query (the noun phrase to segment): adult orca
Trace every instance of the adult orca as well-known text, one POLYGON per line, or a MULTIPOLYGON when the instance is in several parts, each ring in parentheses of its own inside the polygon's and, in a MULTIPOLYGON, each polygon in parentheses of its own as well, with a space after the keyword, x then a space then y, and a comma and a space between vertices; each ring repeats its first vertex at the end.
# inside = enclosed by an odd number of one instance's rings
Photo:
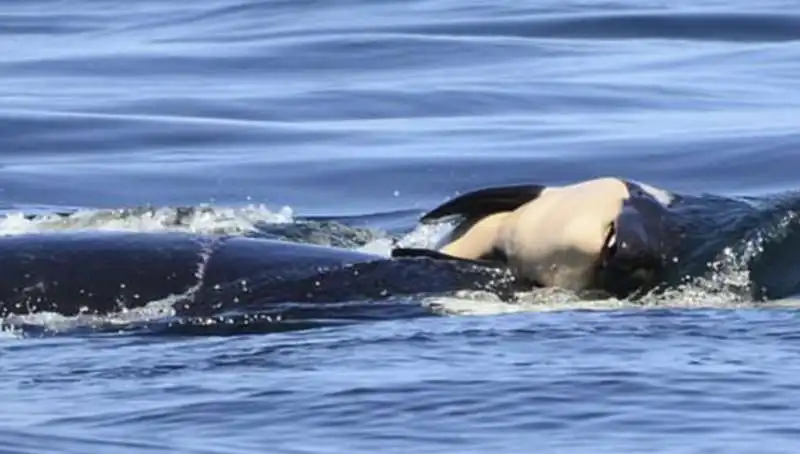
POLYGON ((68 316, 81 313, 106 314, 143 306, 149 302, 173 297, 178 315, 209 315, 229 309, 247 309, 248 305, 276 302, 333 302, 364 298, 383 298, 394 295, 445 291, 465 288, 490 289, 498 282, 496 270, 462 260, 396 259, 346 249, 270 239, 236 236, 210 236, 171 232, 65 231, 4 236, 0 238, 0 315, 53 312, 68 316))
POLYGON ((458 219, 454 230, 434 250, 398 248, 392 251, 392 257, 435 257, 440 259, 455 258, 480 261, 488 265, 508 266, 517 277, 532 287, 559 287, 574 291, 601 290, 613 296, 623 298, 652 289, 658 283, 680 239, 680 227, 670 209, 676 199, 674 195, 641 183, 618 178, 604 177, 562 186, 552 186, 529 184, 478 189, 452 199, 423 215, 419 222, 430 224, 452 218, 458 219))
POLYGON ((277 302, 332 302, 467 289, 491 290, 505 297, 516 291, 539 287, 560 287, 572 290, 597 290, 622 298, 655 287, 679 237, 670 208, 674 196, 640 183, 614 178, 600 178, 563 186, 525 185, 483 188, 454 198, 422 216, 421 223, 439 222, 450 217, 461 218, 452 233, 434 250, 397 248, 387 257, 345 249, 269 239, 235 236, 208 236, 174 232, 147 233, 96 231, 71 231, 0 236, 0 316, 48 311, 68 315, 83 313, 105 314, 142 306, 149 302, 173 297, 178 314, 198 315, 277 302))

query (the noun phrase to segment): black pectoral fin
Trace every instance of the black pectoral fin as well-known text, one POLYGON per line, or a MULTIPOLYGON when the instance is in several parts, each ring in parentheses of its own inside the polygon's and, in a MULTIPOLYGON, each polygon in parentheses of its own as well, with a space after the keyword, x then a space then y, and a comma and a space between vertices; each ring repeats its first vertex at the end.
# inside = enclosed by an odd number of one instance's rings
POLYGON ((470 263, 482 266, 491 267, 497 267, 501 265, 497 262, 486 260, 481 260, 465 259, 440 252, 435 250, 420 248, 397 248, 392 250, 391 254, 392 258, 429 258, 439 260, 457 261, 470 263))
POLYGON ((539 196, 546 186, 525 184, 500 187, 493 187, 472 191, 452 199, 425 214, 419 221, 423 223, 430 223, 449 216, 458 215, 469 219, 482 218, 493 213, 511 211, 539 196))

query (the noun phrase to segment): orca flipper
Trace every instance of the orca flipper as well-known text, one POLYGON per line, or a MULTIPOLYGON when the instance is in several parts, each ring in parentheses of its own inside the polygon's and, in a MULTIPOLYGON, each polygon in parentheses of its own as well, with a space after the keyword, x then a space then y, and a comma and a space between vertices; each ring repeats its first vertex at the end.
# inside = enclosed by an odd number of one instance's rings
POLYGON ((469 219, 475 220, 497 212, 511 211, 528 202, 538 197, 547 186, 541 185, 522 184, 508 186, 484 188, 463 194, 448 201, 422 216, 420 220, 421 223, 431 223, 450 216, 457 215, 469 219))
POLYGON ((485 267, 490 267, 494 268, 503 267, 504 265, 498 261, 467 259, 454 256, 434 250, 421 248, 394 248, 391 253, 391 258, 429 258, 439 260, 456 261, 469 263, 485 267))

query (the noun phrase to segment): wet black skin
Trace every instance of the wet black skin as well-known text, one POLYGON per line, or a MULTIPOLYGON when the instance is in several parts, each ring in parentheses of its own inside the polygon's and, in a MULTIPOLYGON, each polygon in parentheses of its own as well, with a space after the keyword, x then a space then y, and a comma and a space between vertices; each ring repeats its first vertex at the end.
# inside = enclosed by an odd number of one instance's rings
POLYGON ((174 306, 182 315, 205 315, 233 309, 246 310, 257 306, 285 302, 317 302, 322 303, 464 289, 491 289, 496 276, 482 267, 456 261, 419 257, 394 259, 345 249, 259 238, 203 236, 180 233, 63 232, 0 237, 0 316, 48 311, 70 316, 82 312, 105 314, 143 306, 149 302, 174 296, 174 306))
POLYGON ((673 253, 677 250, 680 234, 678 216, 634 183, 626 182, 631 197, 625 201, 621 212, 613 222, 609 237, 615 235, 613 246, 604 248, 596 272, 596 286, 616 297, 624 298, 642 294, 657 287, 665 278, 673 253))

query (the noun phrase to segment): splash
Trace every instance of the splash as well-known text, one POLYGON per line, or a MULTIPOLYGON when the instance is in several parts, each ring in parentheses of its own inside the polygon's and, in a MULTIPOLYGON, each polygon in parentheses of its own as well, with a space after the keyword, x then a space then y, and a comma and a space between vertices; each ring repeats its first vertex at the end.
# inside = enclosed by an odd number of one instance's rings
POLYGON ((186 294, 176 295, 171 295, 163 299, 153 301, 142 307, 131 309, 123 309, 116 313, 105 315, 97 315, 89 313, 84 313, 73 316, 67 316, 50 312, 22 315, 9 315, 2 322, 3 328, 21 337, 31 333, 42 332, 50 334, 71 333, 81 330, 98 331, 112 331, 116 329, 122 331, 151 322, 157 322, 176 315, 174 305, 186 299, 194 289, 190 289, 186 294))
POLYGON ((0 341, 7 340, 13 340, 18 339, 24 337, 24 332, 19 328, 15 326, 11 325, 6 325, 0 320, 0 341))
POLYGON ((126 231, 144 232, 177 231, 201 234, 244 234, 256 231, 260 223, 290 223, 294 221, 293 210, 289 207, 284 207, 277 211, 272 211, 263 205, 251 205, 238 208, 205 206, 181 208, 165 207, 149 207, 126 209, 100 210, 81 210, 68 214, 45 214, 30 216, 20 212, 10 213, 0 218, 0 235, 12 235, 71 230, 126 231))
MULTIPOLYGON (((752 296, 758 284, 754 282, 750 265, 758 259, 763 258, 766 246, 771 243, 780 244, 784 242, 797 224, 799 219, 796 210, 783 211, 776 220, 769 219, 761 226, 753 230, 741 240, 733 245, 724 247, 716 259, 707 264, 709 271, 706 275, 689 279, 676 290, 698 298, 713 299, 740 304, 748 304, 753 303, 752 296)), ((781 271, 776 269, 772 272, 781 271)))
POLYGON ((424 248, 436 248, 440 241, 455 227, 449 223, 441 223, 439 224, 432 224, 418 225, 409 233, 399 238, 394 239, 388 236, 378 238, 358 248, 356 248, 360 251, 388 257, 391 255, 391 249, 395 247, 424 248))

